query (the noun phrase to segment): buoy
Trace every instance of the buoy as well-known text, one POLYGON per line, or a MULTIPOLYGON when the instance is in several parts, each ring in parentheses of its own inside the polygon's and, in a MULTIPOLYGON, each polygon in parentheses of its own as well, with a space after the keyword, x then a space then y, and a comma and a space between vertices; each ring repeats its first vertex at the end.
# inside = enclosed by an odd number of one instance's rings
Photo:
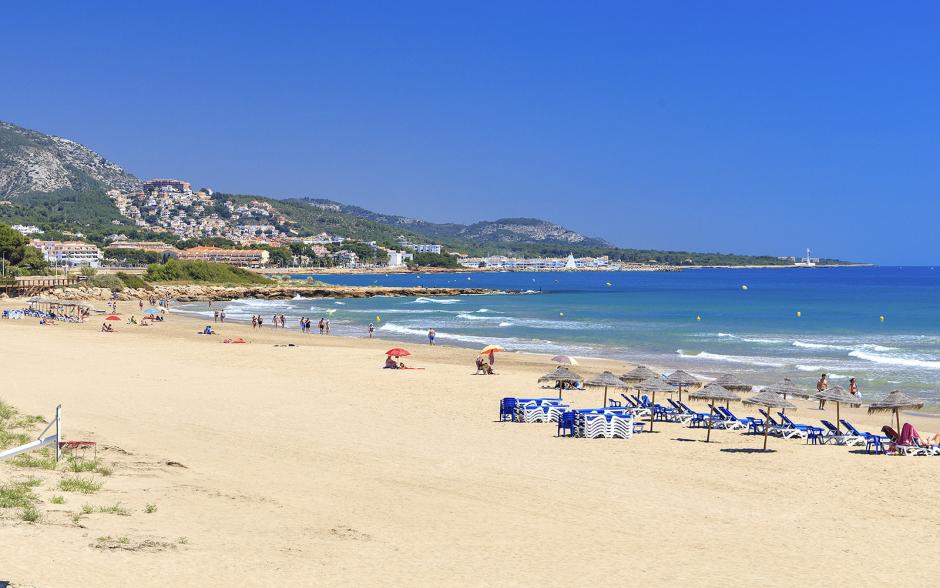
POLYGON ((879 317, 881 322, 884 322, 885 321, 885 317, 884 315, 880 315, 880 317, 879 317))
POLYGON ((381 321, 380 315, 379 317, 377 314, 375 318, 377 322, 381 321))
POLYGON ((564 316, 564 312, 561 312, 560 311, 559 316, 563 317, 564 316))
POLYGON ((606 285, 609 287, 613 286, 612 285, 612 283, 610 282, 606 282, 606 285))
POLYGON ((742 284, 741 289, 745 291, 749 289, 748 288, 747 285, 743 285, 742 284))
POLYGON ((796 314, 797 317, 801 317, 801 311, 797 311, 796 314))
POLYGON ((698 321, 701 321, 701 316, 696 316, 696 320, 698 321))

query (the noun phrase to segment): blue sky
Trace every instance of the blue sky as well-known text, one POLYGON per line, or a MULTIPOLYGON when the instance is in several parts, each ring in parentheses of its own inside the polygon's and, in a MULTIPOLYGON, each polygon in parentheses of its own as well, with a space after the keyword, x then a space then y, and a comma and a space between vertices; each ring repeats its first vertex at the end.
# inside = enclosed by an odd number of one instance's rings
POLYGON ((940 4, 927 2, 723 2, 419 3, 206 3, 6 3, 0 26, 0 49, 4 55, 0 93, 0 119, 76 139, 142 177, 172 176, 219 190, 268 195, 327 197, 381 211, 440 221, 466 222, 512 216, 541 216, 622 246, 793 255, 810 246, 819 255, 890 264, 940 264, 937 196, 940 177, 940 4))

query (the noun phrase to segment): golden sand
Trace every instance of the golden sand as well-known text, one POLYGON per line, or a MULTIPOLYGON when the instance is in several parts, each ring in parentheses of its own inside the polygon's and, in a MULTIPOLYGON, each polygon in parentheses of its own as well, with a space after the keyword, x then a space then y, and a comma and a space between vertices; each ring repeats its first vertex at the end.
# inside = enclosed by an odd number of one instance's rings
MULTIPOLYGON (((658 432, 624 440, 555 438, 556 425, 497 422, 500 397, 543 394, 534 381, 551 366, 546 357, 505 352, 497 358, 497 376, 474 376, 472 350, 404 344, 414 352, 406 361, 425 370, 382 371, 383 351, 396 342, 321 336, 227 324, 216 337, 196 336, 203 322, 172 316, 165 323, 146 328, 117 324, 117 334, 98 333, 100 323, 39 327, 36 320, 0 321, 1 398, 26 413, 50 415, 57 403, 63 404, 66 437, 97 441, 101 458, 114 469, 98 493, 83 495, 55 490, 60 473, 0 465, 0 483, 36 475, 44 518, 38 525, 19 521, 10 509, 0 510, 2 558, 0 577, 31 586, 359 586, 363 585, 504 586, 660 585, 731 586, 754 582, 771 585, 936 583, 940 569, 936 488, 940 479, 940 458, 872 456, 846 448, 770 438, 771 453, 754 453, 762 438, 715 430, 712 444, 702 443, 706 431, 657 422, 658 432), (131 516, 96 513, 69 519, 84 505, 123 505, 131 516), (225 345, 223 337, 250 339, 248 345, 225 345), (65 505, 49 503, 53 494, 64 495, 65 505)), ((846 408, 842 414, 863 429, 877 431, 890 417, 846 408)), ((813 424, 835 415, 799 400, 795 419, 813 424)), ((565 392, 577 407, 598 406, 603 391, 565 392)), ((607 368, 621 374, 628 365, 590 359, 577 368, 588 375, 607 368)), ((905 417, 923 431, 940 429, 929 415, 905 417)), ((738 406, 739 416, 755 412, 738 406)))

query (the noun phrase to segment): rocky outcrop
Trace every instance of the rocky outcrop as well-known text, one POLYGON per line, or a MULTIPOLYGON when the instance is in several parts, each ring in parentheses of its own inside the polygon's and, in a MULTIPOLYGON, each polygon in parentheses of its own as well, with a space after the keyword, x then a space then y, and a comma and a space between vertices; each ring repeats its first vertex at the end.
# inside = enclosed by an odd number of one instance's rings
MULTIPOLYGON (((120 300, 128 300, 147 299, 151 297, 166 298, 183 302, 207 300, 228 300, 248 298, 279 300, 290 299, 300 296, 304 298, 367 298, 377 296, 452 296, 490 294, 495 291, 476 288, 447 288, 355 286, 307 286, 301 285, 245 286, 193 285, 159 285, 150 290, 142 289, 126 289, 113 295, 120 300)), ((50 297, 62 300, 110 300, 113 293, 107 288, 82 287, 59 288, 52 291, 50 297)))
POLYGON ((23 128, 0 121, 0 197, 10 197, 35 192, 50 192, 58 190, 72 190, 81 191, 96 187, 117 188, 125 191, 140 188, 139 180, 114 163, 75 141, 23 128))

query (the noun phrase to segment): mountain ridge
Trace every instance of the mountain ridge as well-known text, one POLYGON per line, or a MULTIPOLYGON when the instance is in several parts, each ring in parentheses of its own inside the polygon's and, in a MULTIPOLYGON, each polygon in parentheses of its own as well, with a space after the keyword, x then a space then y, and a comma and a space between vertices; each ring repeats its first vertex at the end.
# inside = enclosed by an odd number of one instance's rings
POLYGON ((82 191, 102 187, 109 189, 133 190, 139 188, 140 180, 119 166, 87 147, 73 140, 20 127, 8 122, 0 121, 0 197, 15 197, 33 193, 44 193, 66 190, 82 191))

